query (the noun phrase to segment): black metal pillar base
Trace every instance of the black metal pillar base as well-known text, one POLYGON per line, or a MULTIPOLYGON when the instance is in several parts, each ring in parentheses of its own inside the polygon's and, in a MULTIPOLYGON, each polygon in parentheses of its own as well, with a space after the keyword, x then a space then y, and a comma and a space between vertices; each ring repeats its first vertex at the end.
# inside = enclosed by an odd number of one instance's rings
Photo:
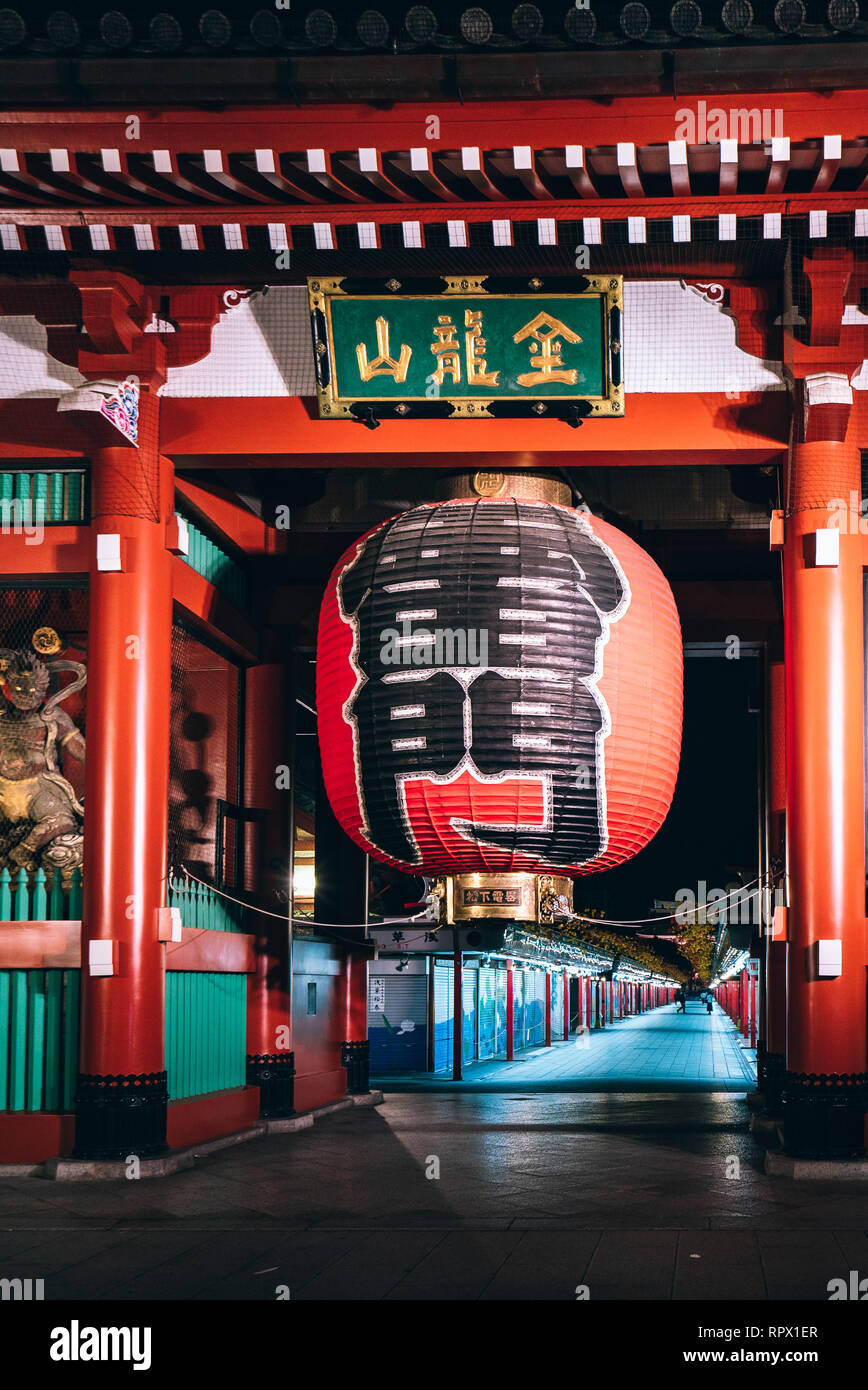
POLYGON ((341 1063, 347 1070, 347 1094, 369 1094, 370 1056, 370 1045, 368 1040, 362 1041, 345 1041, 342 1045, 341 1063))
POLYGON ((295 1114, 294 1103, 294 1053, 248 1055, 246 1061, 246 1084, 258 1086, 260 1091, 260 1108, 259 1113, 261 1118, 286 1118, 295 1114))
POLYGON ((758 1038, 756 1045, 757 1087, 761 1090, 765 1089, 766 1075, 766 1048, 763 1038, 758 1038))
POLYGON ((167 1152, 167 1073, 163 1071, 158 1073, 105 1075, 80 1074, 74 1099, 75 1121, 75 1139, 72 1157, 76 1159, 124 1160, 130 1156, 153 1157, 167 1152))
POLYGON ((865 1157, 865 1115, 868 1108, 868 1073, 848 1074, 811 1074, 786 1072, 782 1100, 784 1148, 789 1155, 806 1158, 843 1159, 865 1157))
POLYGON ((783 1092, 786 1076, 786 1060, 783 1054, 772 1053, 765 1049, 765 1045, 757 1043, 757 1085, 764 1098, 766 1111, 772 1116, 779 1116, 781 1109, 783 1092))

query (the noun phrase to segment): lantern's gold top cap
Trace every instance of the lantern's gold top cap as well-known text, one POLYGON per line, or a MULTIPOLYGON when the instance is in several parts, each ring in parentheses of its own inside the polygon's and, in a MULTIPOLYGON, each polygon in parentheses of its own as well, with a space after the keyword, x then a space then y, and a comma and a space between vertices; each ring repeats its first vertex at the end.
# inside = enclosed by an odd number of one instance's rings
POLYGON ((443 479, 440 490, 443 499, 468 498, 511 498, 528 501, 544 501, 570 506, 572 499, 571 488, 565 480, 547 473, 523 470, 477 470, 450 475, 443 479))

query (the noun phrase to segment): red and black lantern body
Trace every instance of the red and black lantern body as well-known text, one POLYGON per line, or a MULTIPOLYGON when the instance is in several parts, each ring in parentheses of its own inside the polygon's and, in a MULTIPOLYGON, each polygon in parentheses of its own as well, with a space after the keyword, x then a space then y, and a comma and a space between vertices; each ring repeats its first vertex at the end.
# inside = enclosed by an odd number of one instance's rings
POLYGON ((680 628, 671 590, 657 566, 633 541, 595 516, 549 502, 486 498, 418 506, 371 531, 345 553, 331 577, 321 609, 317 668, 319 732, 326 788, 336 816, 351 837, 378 859, 418 873, 526 871, 579 875, 611 867, 633 856, 653 837, 669 810, 677 773, 681 738, 682 660, 680 628))

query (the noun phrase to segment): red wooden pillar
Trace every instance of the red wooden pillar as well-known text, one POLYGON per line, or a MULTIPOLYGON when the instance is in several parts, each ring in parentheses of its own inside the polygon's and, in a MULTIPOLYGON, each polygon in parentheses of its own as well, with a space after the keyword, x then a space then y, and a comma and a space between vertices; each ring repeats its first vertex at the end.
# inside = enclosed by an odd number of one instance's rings
POLYGON ((551 1017, 552 1005, 552 980, 551 971, 545 970, 545 1046, 551 1046, 552 1042, 552 1021, 551 1017))
POLYGON ((570 977, 567 971, 563 970, 563 995, 564 999, 563 1022, 563 1033, 565 1041, 569 1039, 570 1031, 570 977))
MULTIPOLYGON (((291 842, 291 826, 289 776, 278 776, 279 768, 290 769, 287 720, 288 695, 285 668, 273 663, 248 668, 245 675, 245 806, 265 811, 265 818, 256 828, 256 852, 245 866, 249 886, 260 892, 267 912, 279 912, 280 893, 292 895, 291 870, 287 870, 287 847, 291 842)), ((248 926, 255 934, 255 971, 248 978, 247 1039, 247 1081, 260 1089, 260 1117, 276 1117, 294 1114, 293 1086, 294 1068, 291 1032, 290 950, 290 902, 286 920, 250 912, 248 926)), ((355 1040, 355 1034, 347 1032, 346 1040, 355 1040)))
POLYGON ((747 1038, 749 1026, 749 995, 750 979, 746 967, 741 971, 740 982, 741 1006, 741 1013, 740 1022, 742 1035, 747 1038))
MULTIPOLYGON (((863 700, 863 558, 860 519, 861 477, 855 422, 851 422, 846 442, 826 438, 794 445, 788 482, 784 554, 784 605, 787 711, 787 857, 790 889, 788 974, 787 1067, 784 1112, 785 1146, 790 1153, 836 1155, 864 1152, 866 1044, 865 1011, 865 830, 863 700), (816 564, 817 531, 828 531, 838 503, 836 563, 816 564), (841 963, 819 967, 821 949, 829 960, 837 949, 841 963)), ((806 408, 795 428, 810 435, 835 433, 806 408)))
POLYGON ((347 1091, 351 1094, 367 1094, 369 1090, 369 1050, 367 1024, 368 998, 368 963, 371 957, 370 949, 347 948, 344 961, 344 1014, 343 1063, 347 1068, 347 1091))
POLYGON ((506 1060, 510 1061, 514 1060, 514 965, 512 960, 508 959, 506 963, 507 972, 506 991, 506 1060))
POLYGON ((157 453, 158 398, 143 389, 140 401, 140 447, 102 447, 91 451, 91 495, 87 753, 85 777, 84 890, 82 942, 80 1075, 76 1095, 75 1157, 114 1159, 159 1153, 166 1148, 167 1077, 164 1068, 164 945, 159 938, 158 910, 165 906, 167 868, 172 611, 172 557, 167 548, 167 523, 175 508, 172 465, 157 453))

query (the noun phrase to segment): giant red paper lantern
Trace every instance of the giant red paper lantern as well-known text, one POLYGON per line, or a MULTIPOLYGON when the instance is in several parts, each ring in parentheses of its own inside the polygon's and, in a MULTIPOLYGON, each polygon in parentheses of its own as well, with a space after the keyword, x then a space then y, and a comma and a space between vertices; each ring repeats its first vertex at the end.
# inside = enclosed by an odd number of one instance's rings
POLYGON ((484 497, 419 506, 373 529, 346 551, 330 579, 321 609, 317 669, 319 736, 326 789, 336 816, 349 836, 376 858, 418 873, 528 871, 577 875, 603 870, 632 857, 652 839, 669 810, 678 770, 682 705, 681 628, 670 587, 659 568, 634 541, 595 516, 549 502, 484 497))

